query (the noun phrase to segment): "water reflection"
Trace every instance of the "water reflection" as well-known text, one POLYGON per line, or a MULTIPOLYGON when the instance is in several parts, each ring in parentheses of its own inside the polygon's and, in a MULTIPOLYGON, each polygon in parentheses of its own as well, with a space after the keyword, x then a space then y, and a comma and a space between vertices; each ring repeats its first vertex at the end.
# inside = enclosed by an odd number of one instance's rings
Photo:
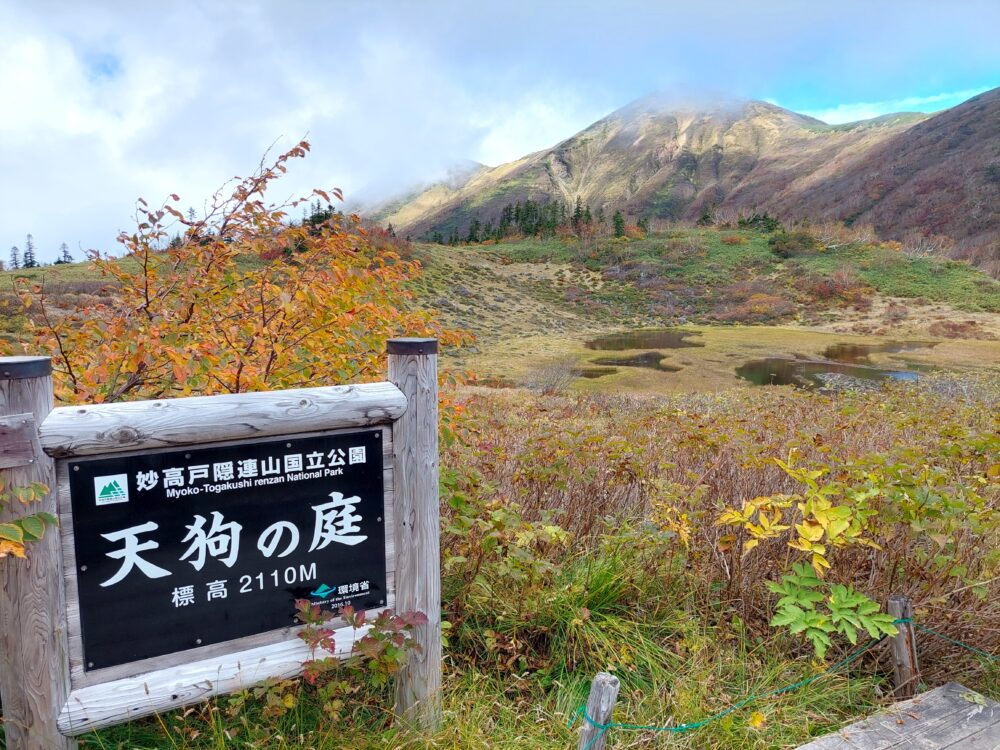
POLYGON ((581 367, 574 368, 572 372, 574 376, 590 379, 595 379, 617 373, 617 368, 613 367, 581 367))
POLYGON ((691 337, 701 335, 697 332, 674 329, 638 329, 633 331, 604 335, 586 342, 585 346, 589 349, 607 351, 617 351, 641 349, 673 349, 691 347, 704 347, 704 342, 693 341, 687 340, 691 337))
POLYGON ((683 368, 674 365, 664 364, 664 354, 656 351, 650 351, 632 356, 618 357, 604 357, 591 360, 595 364, 602 365, 628 367, 642 367, 667 372, 676 372, 683 368))
POLYGON ((913 381, 918 379, 919 375, 915 372, 899 370, 891 370, 827 361, 786 359, 780 358, 766 358, 748 362, 736 369, 736 375, 757 385, 793 385, 801 387, 825 389, 829 384, 830 377, 823 377, 832 374, 843 376, 839 380, 847 378, 862 381, 879 381, 890 380, 913 381))
POLYGON ((938 342, 928 342, 911 341, 907 342, 890 342, 879 344, 863 344, 839 343, 827 347, 821 355, 826 359, 840 362, 857 364, 869 362, 871 353, 895 353, 933 347, 938 342))

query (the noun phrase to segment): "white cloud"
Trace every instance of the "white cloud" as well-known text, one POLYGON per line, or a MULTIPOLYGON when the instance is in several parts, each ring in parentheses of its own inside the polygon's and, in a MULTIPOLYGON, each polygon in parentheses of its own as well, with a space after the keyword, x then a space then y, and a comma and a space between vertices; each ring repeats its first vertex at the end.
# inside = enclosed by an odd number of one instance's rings
POLYGON ((43 260, 52 260, 61 241, 113 252, 116 232, 130 227, 133 204, 139 195, 154 203, 173 191, 196 209, 227 178, 250 171, 272 142, 280 150, 308 134, 313 155, 291 167, 280 197, 317 187, 343 187, 350 202, 394 193, 420 181, 443 177, 450 165, 468 157, 496 164, 553 143, 603 114, 599 106, 588 106, 564 87, 515 75, 487 86, 469 84, 462 69, 408 29, 354 21, 345 14, 334 14, 312 28, 300 19, 314 12, 313 5, 291 5, 284 11, 264 3, 168 4, 156 17, 134 5, 77 6, 61 2, 24 5, 0 1, 8 43, 0 49, 0 159, 10 179, 0 180, 0 248, 23 243, 25 233, 32 232, 43 260))
POLYGON ((830 108, 803 111, 802 113, 830 124, 848 123, 877 117, 887 114, 903 112, 921 112, 930 113, 954 106, 989 89, 989 87, 977 88, 918 97, 907 97, 875 102, 862 102, 838 105, 830 108))
POLYGON ((130 227, 133 203, 140 195, 153 202, 174 191, 196 208, 227 178, 250 171, 271 143, 282 149, 308 133, 313 155, 293 166, 281 189, 283 195, 316 187, 342 187, 350 201, 371 199, 444 176, 449 166, 468 158, 495 165, 556 143, 630 100, 665 86, 692 94, 716 91, 811 104, 859 99, 874 101, 811 112, 834 123, 894 110, 939 108, 958 102, 930 97, 885 102, 883 95, 939 80, 942 92, 967 87, 966 81, 988 81, 995 67, 996 2, 970 0, 979 10, 929 22, 940 6, 920 0, 871 6, 859 0, 798 11, 792 2, 749 15, 738 0, 713 5, 707 26, 704 9, 628 0, 615 13, 599 0, 570 4, 517 0, 350 3, 252 0, 176 0, 157 4, 120 0, 0 0, 0 166, 0 258, 31 231, 43 259, 53 260, 60 242, 113 251, 116 232, 130 227), (909 25, 889 54, 866 36, 890 22, 909 25), (862 10, 874 17, 862 30, 839 26, 832 21, 862 10), (938 71, 947 66, 963 66, 952 83, 938 71), (936 58, 928 58, 927 34, 933 33, 936 58), (752 39, 756 54, 748 56, 746 44, 752 39))

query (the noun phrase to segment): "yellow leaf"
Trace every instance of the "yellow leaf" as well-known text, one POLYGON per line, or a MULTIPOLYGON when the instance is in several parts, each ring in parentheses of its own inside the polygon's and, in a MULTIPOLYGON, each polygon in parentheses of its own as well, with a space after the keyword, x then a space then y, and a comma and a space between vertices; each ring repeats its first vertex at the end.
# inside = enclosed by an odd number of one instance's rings
POLYGON ((744 548, 743 555, 747 554, 755 547, 759 544, 759 539, 750 539, 744 544, 744 548))
POLYGON ((24 545, 20 543, 6 540, 0 541, 0 558, 10 555, 23 559, 26 557, 24 545))
POLYGON ((812 558, 812 564, 818 575, 822 577, 824 574, 824 568, 828 569, 831 567, 829 563, 825 558, 818 554, 814 554, 812 558))
POLYGON ((849 528, 851 524, 850 520, 836 520, 831 521, 827 529, 827 534, 829 538, 837 537, 849 528))
POLYGON ((820 524, 810 520, 806 520, 801 524, 796 524, 796 529, 803 538, 811 542, 817 542, 823 537, 823 529, 820 524))

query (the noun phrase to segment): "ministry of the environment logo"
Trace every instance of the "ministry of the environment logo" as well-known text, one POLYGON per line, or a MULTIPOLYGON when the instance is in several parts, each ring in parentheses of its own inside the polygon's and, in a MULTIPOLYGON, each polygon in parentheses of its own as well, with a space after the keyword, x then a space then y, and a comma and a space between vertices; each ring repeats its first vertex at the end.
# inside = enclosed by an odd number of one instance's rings
POLYGON ((324 583, 320 585, 317 589, 311 592, 311 596, 321 598, 325 598, 336 592, 336 588, 331 587, 324 583))
POLYGON ((94 486, 96 505, 100 506, 111 504, 128 502, 129 498, 128 489, 128 478, 126 474, 94 477, 94 486))

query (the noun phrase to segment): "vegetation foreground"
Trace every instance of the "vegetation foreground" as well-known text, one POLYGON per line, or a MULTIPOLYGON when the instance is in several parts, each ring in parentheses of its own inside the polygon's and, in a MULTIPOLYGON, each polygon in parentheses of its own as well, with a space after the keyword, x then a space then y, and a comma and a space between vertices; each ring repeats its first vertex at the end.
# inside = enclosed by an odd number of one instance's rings
MULTIPOLYGON (((1000 386, 993 370, 928 375, 922 382, 830 396, 786 387, 729 389, 710 394, 649 395, 446 385, 443 398, 442 537, 445 644, 444 723, 429 739, 407 734, 390 716, 394 653, 272 685, 83 736, 85 748, 568 748, 577 736, 566 724, 585 699, 592 675, 606 669, 622 679, 617 720, 662 727, 701 720, 742 700, 818 675, 859 647, 896 630, 881 606, 893 592, 912 596, 918 621, 992 655, 1000 649, 1000 386)), ((138 232, 123 236, 128 261, 101 261, 101 285, 54 305, 45 287, 21 284, 11 300, 19 317, 8 329, 8 350, 54 351, 60 398, 68 403, 238 391, 377 378, 384 338, 401 333, 439 335, 447 345, 464 343, 462 309, 452 309, 441 323, 426 311, 448 277, 434 266, 458 250, 430 257, 425 274, 396 243, 322 210, 290 228, 283 207, 264 206, 263 188, 309 147, 304 144, 218 201, 205 219, 187 220, 176 208, 146 209, 138 232), (173 243, 164 225, 174 216, 185 228, 173 243)), ((599 274, 599 284, 550 299, 549 313, 606 328, 609 311, 624 310, 638 322, 750 314, 775 323, 801 315, 827 286, 820 283, 827 257, 803 238, 777 252, 766 234, 697 229, 673 237, 619 238, 595 245, 552 243, 572 272, 599 274)), ((690 733, 611 735, 611 747, 785 748, 833 730, 888 701, 891 665, 883 642, 841 672, 782 695, 762 699, 690 733)), ((999 663, 938 639, 918 639, 925 684, 953 679, 1000 698, 999 663)), ((978 310, 994 310, 996 287, 956 263, 952 275, 920 272, 917 285, 978 310)), ((891 248, 852 248, 873 276, 842 274, 828 307, 858 304, 898 257, 891 248)), ((43 529, 26 521, 18 539, 5 539, 2 554, 23 555, 43 529)), ((483 253, 536 252, 541 244, 480 247, 483 253)))
MULTIPOLYGON (((999 519, 1000 467, 996 417, 1000 388, 986 381, 958 396, 944 379, 935 391, 898 390, 833 398, 784 387, 662 399, 597 396, 529 396, 521 391, 469 390, 461 399, 464 415, 443 459, 446 662, 443 730, 427 741, 409 738, 392 727, 389 692, 373 684, 339 683, 332 695, 296 681, 90 735, 84 747, 394 748, 398 747, 567 748, 575 742, 566 720, 586 698, 589 680, 598 670, 611 670, 624 682, 616 718, 634 723, 664 725, 700 720, 753 693, 767 692, 813 675, 852 651, 851 632, 826 632, 831 643, 820 660, 808 637, 770 626, 775 599, 765 582, 788 580, 792 561, 809 558, 790 529, 761 534, 780 506, 790 527, 809 523, 787 501, 822 497, 862 520, 866 544, 834 543, 823 554, 831 568, 801 607, 824 613, 837 586, 851 587, 878 602, 899 591, 915 597, 918 621, 994 654, 1000 646, 999 519), (759 509, 758 524, 734 519, 748 506, 759 509)), ((892 663, 880 645, 844 672, 780 697, 764 699, 688 735, 629 734, 628 747, 792 747, 871 711, 886 700, 892 663)), ((937 640, 919 639, 924 682, 932 686, 953 678, 993 696, 1000 695, 999 665, 937 640)), ((861 627, 854 640, 863 645, 870 637, 861 627)))

